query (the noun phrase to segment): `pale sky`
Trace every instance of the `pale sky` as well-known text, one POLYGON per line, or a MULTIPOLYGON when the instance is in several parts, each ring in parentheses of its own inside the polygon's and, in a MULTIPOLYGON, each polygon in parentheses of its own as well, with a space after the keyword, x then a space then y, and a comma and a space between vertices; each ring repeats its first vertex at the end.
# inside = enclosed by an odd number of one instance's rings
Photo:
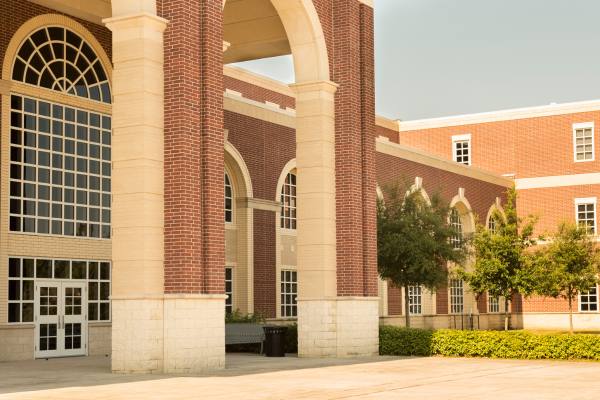
MULTIPOLYGON (((408 120, 574 101, 600 99, 600 0, 375 0, 376 62, 376 113, 390 118, 408 120)), ((293 81, 293 66, 290 56, 244 63, 241 66, 286 82, 293 81)))

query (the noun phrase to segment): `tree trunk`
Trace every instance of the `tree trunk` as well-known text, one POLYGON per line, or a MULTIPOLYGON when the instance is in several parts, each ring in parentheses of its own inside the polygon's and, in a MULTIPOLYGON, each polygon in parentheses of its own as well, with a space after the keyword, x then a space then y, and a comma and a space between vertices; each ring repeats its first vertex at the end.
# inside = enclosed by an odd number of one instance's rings
POLYGON ((408 286, 404 286, 404 299, 405 311, 405 315, 406 327, 410 329, 410 321, 409 302, 409 291, 408 286))
POLYGON ((504 323, 504 330, 507 331, 509 330, 509 301, 506 297, 505 299, 505 304, 504 323))
POLYGON ((571 295, 569 295, 569 300, 568 298, 569 306, 569 333, 572 335, 574 333, 573 322, 572 300, 573 300, 571 295))

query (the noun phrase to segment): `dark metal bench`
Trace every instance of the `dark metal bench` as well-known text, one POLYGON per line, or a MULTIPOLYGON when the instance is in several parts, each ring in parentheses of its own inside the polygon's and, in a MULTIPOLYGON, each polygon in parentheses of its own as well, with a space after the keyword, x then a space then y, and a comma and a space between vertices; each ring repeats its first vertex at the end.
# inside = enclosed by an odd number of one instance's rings
POLYGON ((227 323, 225 326, 225 345, 244 344, 261 344, 260 353, 263 354, 263 346, 265 338, 264 330, 263 329, 264 325, 253 323, 227 323))

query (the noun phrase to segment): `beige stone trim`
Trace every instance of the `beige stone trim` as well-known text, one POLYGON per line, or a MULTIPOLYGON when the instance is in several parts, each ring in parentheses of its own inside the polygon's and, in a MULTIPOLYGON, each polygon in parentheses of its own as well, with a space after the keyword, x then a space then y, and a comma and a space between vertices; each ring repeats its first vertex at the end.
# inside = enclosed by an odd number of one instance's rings
POLYGON ((515 185, 518 190, 549 188, 574 186, 587 185, 596 185, 600 184, 600 173, 586 173, 584 174, 578 174, 554 176, 549 176, 515 179, 515 185))
POLYGON ((396 132, 400 132, 399 131, 398 121, 393 120, 380 116, 376 116, 376 125, 384 128, 392 130, 396 132))
POLYGON ((112 82, 112 64, 108 56, 99 42, 91 32, 78 22, 66 16, 55 14, 46 14, 32 18, 23 24, 13 36, 7 48, 5 55, 2 71, 2 79, 11 80, 13 63, 21 43, 33 32, 43 26, 62 26, 75 32, 88 42, 99 58, 108 76, 109 82, 112 82))
POLYGON ((343 302, 348 301, 346 302, 361 301, 379 301, 379 297, 354 296, 326 296, 324 297, 298 297, 297 301, 310 302, 317 302, 330 301, 343 302))
POLYGON ((262 199, 246 197, 236 199, 238 206, 266 211, 279 212, 281 208, 281 203, 262 199))
POLYGON ((296 128, 295 112, 287 110, 277 110, 272 107, 270 107, 264 103, 229 94, 230 93, 224 93, 224 110, 275 124, 294 129, 296 128))
POLYGON ((505 187, 512 187, 514 181, 504 177, 498 176, 483 170, 470 166, 462 165, 445 159, 430 155, 418 149, 411 148, 384 140, 378 137, 376 145, 376 150, 381 153, 386 154, 410 161, 436 168, 460 175, 505 187))
POLYGON ((0 94, 5 94, 16 93, 35 98, 52 102, 57 102, 67 106, 88 110, 110 115, 112 112, 112 105, 96 101, 51 90, 44 88, 18 82, 7 80, 0 80, 0 94))
POLYGON ((600 100, 592 100, 588 101, 576 102, 514 109, 454 116, 437 118, 408 121, 399 121, 400 132, 466 125, 532 118, 587 112, 596 111, 600 111, 600 100))
POLYGON ((456 208, 459 213, 461 218, 461 222, 463 226, 463 233, 469 234, 475 232, 476 226, 475 221, 475 217, 471 206, 468 200, 465 196, 465 192, 464 188, 459 188, 458 194, 454 196, 450 203, 450 208, 456 208))
POLYGON ((102 19, 111 16, 111 0, 28 0, 34 3, 85 20, 98 24, 101 24, 102 19))
POLYGON ((230 65, 225 65, 223 68, 224 75, 235 79, 240 80, 265 89, 274 92, 290 97, 295 98, 295 93, 289 86, 281 82, 265 76, 263 76, 239 67, 230 65))
POLYGON ((372 0, 357 0, 361 3, 372 8, 374 8, 374 1, 372 0))

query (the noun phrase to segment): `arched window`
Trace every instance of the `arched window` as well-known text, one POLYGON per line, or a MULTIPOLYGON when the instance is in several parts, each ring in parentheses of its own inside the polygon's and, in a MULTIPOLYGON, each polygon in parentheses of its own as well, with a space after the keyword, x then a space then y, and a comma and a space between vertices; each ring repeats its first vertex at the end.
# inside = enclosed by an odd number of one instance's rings
POLYGON ((111 102, 107 74, 92 47, 80 36, 67 28, 52 26, 39 29, 22 41, 13 65, 12 78, 16 81, 49 89, 49 95, 44 94, 44 99, 18 93, 20 88, 16 85, 10 101, 10 130, 9 147, 10 171, 9 230, 17 232, 109 239, 111 227, 111 116, 106 114, 106 106, 99 103, 97 108, 93 103, 84 109, 62 103, 50 95, 55 91, 107 103, 111 102))
POLYGON ((291 172, 287 174, 287 175, 281 191, 281 228, 288 229, 296 229, 297 225, 296 213, 297 209, 296 198, 296 177, 295 173, 291 172))
POLYGON ((225 172, 224 181, 225 205, 225 222, 229 223, 233 222, 233 188, 228 174, 225 172))
POLYGON ((491 215, 488 221, 488 227, 487 227, 490 232, 490 233, 495 234, 497 233, 498 226, 498 222, 496 217, 495 215, 491 215))
POLYGON ((13 80, 105 103, 111 103, 111 94, 108 77, 100 60, 92 48, 82 37, 70 30, 63 27, 51 26, 53 27, 44 27, 31 34, 20 46, 13 67, 12 76, 13 80))
POLYGON ((462 245, 463 239, 463 227, 460 214, 456 208, 452 208, 450 212, 450 219, 449 217, 450 226, 453 230, 456 233, 452 236, 450 240, 452 244, 455 249, 459 249, 462 245))

